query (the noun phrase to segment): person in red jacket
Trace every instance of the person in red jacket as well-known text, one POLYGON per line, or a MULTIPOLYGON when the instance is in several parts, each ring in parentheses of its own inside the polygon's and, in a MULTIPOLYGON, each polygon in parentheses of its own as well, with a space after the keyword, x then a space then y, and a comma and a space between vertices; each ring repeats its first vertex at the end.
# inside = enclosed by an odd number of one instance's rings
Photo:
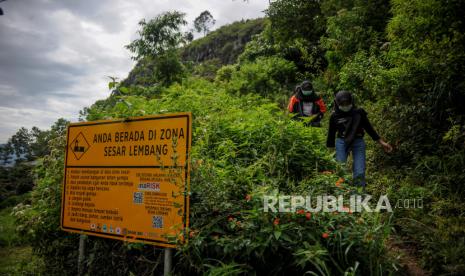
POLYGON ((313 88, 312 82, 305 80, 300 85, 296 87, 295 93, 291 98, 288 107, 289 112, 295 114, 294 118, 298 120, 302 120, 302 118, 309 117, 309 121, 305 124, 311 126, 320 127, 323 116, 327 109, 321 97, 317 95, 313 88))

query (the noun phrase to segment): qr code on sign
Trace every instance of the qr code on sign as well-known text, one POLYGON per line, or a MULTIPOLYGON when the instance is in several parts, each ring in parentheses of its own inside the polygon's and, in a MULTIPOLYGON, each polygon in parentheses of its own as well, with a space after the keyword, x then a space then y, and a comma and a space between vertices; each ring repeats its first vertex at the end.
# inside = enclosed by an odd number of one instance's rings
POLYGON ((163 217, 161 216, 153 216, 152 221, 152 226, 153 228, 157 228, 159 229, 163 228, 163 217))
POLYGON ((133 197, 133 203, 136 204, 142 204, 143 202, 143 192, 134 192, 133 197))

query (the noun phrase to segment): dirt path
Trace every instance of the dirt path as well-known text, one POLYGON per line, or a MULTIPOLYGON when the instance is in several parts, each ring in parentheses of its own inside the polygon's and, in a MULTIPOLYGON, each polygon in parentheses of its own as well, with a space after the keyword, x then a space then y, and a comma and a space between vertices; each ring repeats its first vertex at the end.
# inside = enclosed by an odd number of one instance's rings
POLYGON ((387 242, 387 246, 391 254, 395 256, 400 256, 399 261, 406 275, 413 276, 431 276, 432 274, 422 268, 419 264, 414 251, 411 247, 406 246, 402 241, 394 236, 390 238, 387 242))

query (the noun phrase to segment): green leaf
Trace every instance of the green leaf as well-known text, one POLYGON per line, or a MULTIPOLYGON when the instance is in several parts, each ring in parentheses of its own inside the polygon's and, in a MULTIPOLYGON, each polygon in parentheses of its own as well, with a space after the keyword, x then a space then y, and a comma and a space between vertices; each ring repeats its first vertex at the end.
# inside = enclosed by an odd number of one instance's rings
POLYGON ((275 240, 279 240, 280 237, 282 233, 280 230, 275 230, 274 233, 274 237, 277 239, 275 240))
POLYGON ((121 87, 120 86, 119 91, 124 94, 128 94, 129 90, 127 87, 121 87))

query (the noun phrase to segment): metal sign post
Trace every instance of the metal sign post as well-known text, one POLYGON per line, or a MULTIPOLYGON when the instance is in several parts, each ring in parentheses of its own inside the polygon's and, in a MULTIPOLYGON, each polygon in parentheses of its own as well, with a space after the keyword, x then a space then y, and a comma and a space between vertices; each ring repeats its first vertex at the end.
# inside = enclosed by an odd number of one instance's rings
POLYGON ((164 251, 164 276, 168 276, 171 275, 172 265, 172 248, 165 248, 164 251))
POLYGON ((85 243, 86 235, 82 234, 81 233, 79 240, 79 246, 78 265, 78 275, 84 275, 83 271, 84 261, 85 247, 85 243))

